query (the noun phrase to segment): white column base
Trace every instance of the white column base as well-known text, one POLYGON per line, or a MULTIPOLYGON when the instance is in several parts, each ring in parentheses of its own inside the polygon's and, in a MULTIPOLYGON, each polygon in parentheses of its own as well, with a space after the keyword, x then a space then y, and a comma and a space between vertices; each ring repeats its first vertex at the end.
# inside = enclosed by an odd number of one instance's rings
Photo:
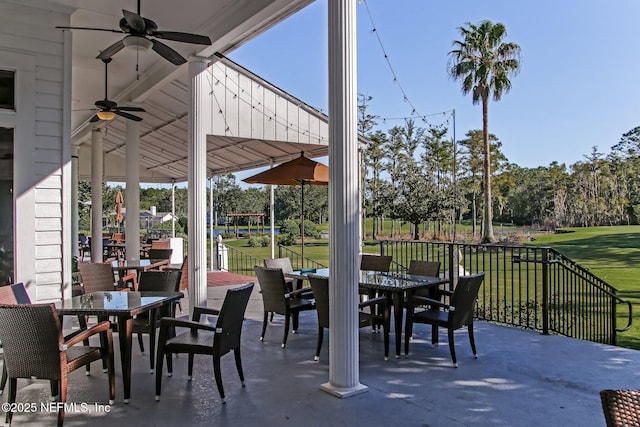
POLYGON ((337 387, 333 385, 329 382, 320 385, 320 389, 336 397, 342 398, 346 398, 363 393, 368 391, 368 386, 359 383, 353 387, 344 388, 342 387, 337 387))

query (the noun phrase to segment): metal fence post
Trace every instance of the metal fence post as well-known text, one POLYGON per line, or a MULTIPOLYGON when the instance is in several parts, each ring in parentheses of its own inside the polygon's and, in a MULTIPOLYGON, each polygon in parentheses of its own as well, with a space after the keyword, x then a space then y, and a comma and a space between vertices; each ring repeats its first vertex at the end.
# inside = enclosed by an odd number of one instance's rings
POLYGON ((542 306, 543 324, 543 328, 542 332, 545 336, 549 334, 550 313, 549 308, 549 248, 542 248, 542 293, 542 306))

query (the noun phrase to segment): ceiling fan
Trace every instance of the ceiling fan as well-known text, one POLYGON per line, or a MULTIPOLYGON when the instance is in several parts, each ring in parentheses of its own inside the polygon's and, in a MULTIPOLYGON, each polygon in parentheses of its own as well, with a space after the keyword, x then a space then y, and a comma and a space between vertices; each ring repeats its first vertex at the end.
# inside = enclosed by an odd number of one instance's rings
POLYGON ((144 50, 151 48, 157 53, 164 58, 175 65, 180 65, 186 63, 186 59, 176 51, 167 45, 155 39, 148 39, 150 37, 193 44, 208 45, 213 44, 208 36, 188 33, 168 31, 158 31, 158 27, 155 22, 140 15, 140 0, 137 1, 137 14, 123 9, 122 11, 124 16, 119 22, 120 30, 85 27, 70 27, 58 26, 55 28, 66 29, 70 29, 104 31, 128 34, 122 39, 103 50, 96 58, 102 60, 111 58, 115 54, 127 46, 144 50))
POLYGON ((107 90, 108 64, 113 59, 109 58, 102 59, 105 65, 105 99, 96 101, 94 105, 100 110, 95 115, 91 117, 90 122, 96 122, 100 120, 110 121, 117 115, 135 121, 142 121, 141 117, 128 113, 129 112, 146 112, 142 107, 129 107, 125 106, 119 107, 116 102, 109 100, 107 96, 107 90))

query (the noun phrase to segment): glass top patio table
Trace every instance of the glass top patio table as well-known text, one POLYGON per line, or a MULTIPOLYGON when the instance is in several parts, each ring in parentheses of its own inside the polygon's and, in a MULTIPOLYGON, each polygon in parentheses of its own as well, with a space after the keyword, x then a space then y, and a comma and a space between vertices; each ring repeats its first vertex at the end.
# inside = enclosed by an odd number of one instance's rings
MULTIPOLYGON (((435 287, 449 283, 449 280, 444 278, 390 272, 368 271, 360 271, 359 287, 384 293, 387 298, 389 306, 394 308, 394 318, 396 349, 396 358, 400 358, 401 340, 404 308, 405 292, 415 293, 417 289, 435 287)), ((329 277, 329 268, 307 271, 296 271, 286 274, 286 276, 296 278, 304 278, 310 274, 314 274, 322 276, 329 277)))
POLYGON ((78 316, 95 315, 100 320, 106 320, 111 316, 116 316, 118 332, 124 389, 124 402, 128 403, 130 399, 131 381, 132 321, 134 316, 150 310, 156 310, 164 305, 168 305, 184 297, 183 292, 108 292, 100 291, 76 296, 70 299, 55 302, 56 309, 59 316, 70 315, 78 316))

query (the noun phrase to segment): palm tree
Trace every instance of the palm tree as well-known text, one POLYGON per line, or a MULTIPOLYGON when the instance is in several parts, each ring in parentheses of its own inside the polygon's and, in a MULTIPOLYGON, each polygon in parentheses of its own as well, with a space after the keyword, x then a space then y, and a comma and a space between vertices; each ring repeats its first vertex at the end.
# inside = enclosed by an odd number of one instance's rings
POLYGON ((511 88, 511 82, 509 76, 518 72, 520 67, 520 46, 515 43, 502 41, 506 34, 506 29, 504 25, 486 20, 477 25, 467 23, 463 26, 458 28, 464 40, 453 40, 454 50, 450 51, 448 69, 451 77, 462 82, 462 94, 472 93, 473 104, 482 103, 483 125, 483 185, 484 189, 483 242, 491 242, 495 241, 492 224, 492 206, 490 152, 488 122, 488 105, 490 94, 496 102, 501 99, 503 93, 507 93, 511 88))

